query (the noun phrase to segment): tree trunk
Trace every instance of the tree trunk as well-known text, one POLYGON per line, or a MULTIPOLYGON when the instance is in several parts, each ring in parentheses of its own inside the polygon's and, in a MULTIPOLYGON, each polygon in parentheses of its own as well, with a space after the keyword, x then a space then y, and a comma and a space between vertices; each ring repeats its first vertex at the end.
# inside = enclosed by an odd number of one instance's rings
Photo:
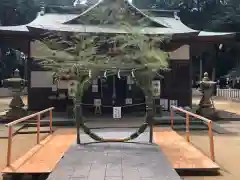
POLYGON ((146 114, 147 122, 150 128, 149 141, 151 144, 153 141, 153 113, 154 115, 153 110, 153 102, 152 85, 152 80, 150 77, 148 81, 148 86, 146 88, 145 92, 146 106, 146 110, 147 116, 146 114))

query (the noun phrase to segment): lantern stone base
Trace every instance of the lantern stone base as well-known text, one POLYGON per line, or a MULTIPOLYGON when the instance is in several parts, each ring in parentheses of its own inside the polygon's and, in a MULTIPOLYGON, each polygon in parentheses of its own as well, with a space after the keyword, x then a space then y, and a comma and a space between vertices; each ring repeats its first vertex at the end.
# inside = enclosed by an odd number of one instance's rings
POLYGON ((215 121, 219 119, 218 117, 218 113, 216 111, 214 107, 199 107, 196 111, 197 114, 209 119, 215 121))
POLYGON ((4 117, 5 119, 10 120, 16 120, 23 117, 27 115, 27 110, 23 108, 14 107, 12 108, 8 111, 6 113, 4 117))

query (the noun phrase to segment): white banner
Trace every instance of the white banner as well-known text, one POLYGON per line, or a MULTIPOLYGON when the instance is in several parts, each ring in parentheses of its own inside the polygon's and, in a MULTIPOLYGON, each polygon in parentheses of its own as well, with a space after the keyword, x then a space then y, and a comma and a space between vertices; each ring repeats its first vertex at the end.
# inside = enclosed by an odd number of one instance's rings
POLYGON ((98 85, 98 79, 94 79, 92 82, 93 85, 98 85))
POLYGON ((120 119, 121 117, 121 107, 113 107, 113 118, 116 119, 120 119))
POLYGON ((98 85, 94 85, 93 83, 92 88, 92 92, 98 92, 98 85))
POLYGON ((70 80, 69 82, 68 80, 68 95, 71 97, 75 96, 76 90, 77 92, 78 81, 74 80, 70 80))
POLYGON ((131 76, 127 76, 127 84, 129 85, 134 84, 134 82, 131 76))
POLYGON ((126 106, 127 105, 131 105, 132 103, 132 98, 126 98, 125 101, 126 106))
POLYGON ((164 110, 168 110, 168 99, 160 99, 160 104, 164 110))
POLYGON ((97 107, 101 106, 101 99, 94 99, 94 106, 98 106, 97 107))
POLYGON ((161 90, 161 84, 160 80, 153 80, 152 83, 153 92, 153 96, 160 96, 161 90))

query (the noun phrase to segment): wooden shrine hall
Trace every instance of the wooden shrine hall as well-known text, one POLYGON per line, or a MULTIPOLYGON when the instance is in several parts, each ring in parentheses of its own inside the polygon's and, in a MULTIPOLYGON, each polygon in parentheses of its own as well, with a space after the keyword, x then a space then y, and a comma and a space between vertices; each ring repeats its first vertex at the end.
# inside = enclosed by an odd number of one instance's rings
MULTIPOLYGON (((127 33, 122 29, 116 27, 113 23, 108 25, 93 23, 87 23, 86 19, 98 8, 102 7, 108 10, 115 1, 103 0, 84 10, 74 7, 43 7, 37 16, 35 20, 28 24, 17 26, 0 26, 0 37, 3 45, 20 50, 28 55, 28 110, 41 110, 54 105, 56 111, 67 111, 68 107, 72 105, 72 100, 68 96, 68 81, 61 80, 57 85, 53 83, 52 72, 46 70, 38 63, 38 59, 52 55, 46 46, 38 40, 40 35, 45 31, 104 34, 121 33, 127 33)), ((157 11, 147 12, 147 10, 140 10, 128 1, 124 1, 124 6, 118 8, 127 8, 132 15, 128 17, 133 20, 143 16, 152 26, 147 27, 143 27, 134 24, 134 27, 144 29, 144 34, 163 35, 168 35, 172 37, 171 41, 167 45, 165 50, 170 53, 170 71, 165 72, 161 72, 164 78, 155 80, 160 82, 160 87, 161 95, 154 100, 157 107, 163 106, 167 111, 171 105, 175 105, 183 107, 187 106, 191 107, 192 101, 192 81, 191 58, 194 54, 194 48, 196 44, 206 42, 214 44, 215 40, 218 44, 219 40, 232 38, 235 33, 217 33, 193 30, 182 23, 180 19, 177 15, 177 11, 157 11)), ((90 112, 94 112, 99 103, 103 106, 100 113, 112 113, 113 100, 116 106, 122 106, 134 104, 140 104, 135 107, 130 107, 123 109, 123 113, 125 113, 145 111, 145 100, 143 92, 127 77, 121 77, 113 76, 104 81, 99 79, 94 81, 93 85, 86 91, 83 99, 84 103, 91 105, 84 107, 90 112)), ((65 56, 65 54, 60 54, 60 56, 65 56)))

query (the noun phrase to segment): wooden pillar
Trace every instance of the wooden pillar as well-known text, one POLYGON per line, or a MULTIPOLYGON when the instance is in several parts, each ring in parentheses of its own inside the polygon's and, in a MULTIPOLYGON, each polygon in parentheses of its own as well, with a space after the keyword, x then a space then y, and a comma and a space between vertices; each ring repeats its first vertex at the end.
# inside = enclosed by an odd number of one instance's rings
POLYGON ((198 58, 200 58, 199 61, 200 65, 199 63, 199 69, 200 67, 199 72, 200 70, 199 79, 200 82, 203 76, 203 61, 201 56, 198 58))
POLYGON ((79 102, 76 102, 75 105, 75 117, 76 125, 77 139, 77 144, 80 144, 81 143, 80 138, 80 121, 82 120, 81 117, 82 119, 81 112, 81 106, 79 102))
POLYGON ((153 118, 154 115, 153 110, 153 101, 152 86, 152 79, 154 78, 149 78, 148 81, 149 81, 147 90, 145 91, 146 95, 146 107, 147 117, 147 121, 149 125, 150 129, 149 136, 149 143, 152 143, 153 141, 153 127, 154 123, 153 118))

